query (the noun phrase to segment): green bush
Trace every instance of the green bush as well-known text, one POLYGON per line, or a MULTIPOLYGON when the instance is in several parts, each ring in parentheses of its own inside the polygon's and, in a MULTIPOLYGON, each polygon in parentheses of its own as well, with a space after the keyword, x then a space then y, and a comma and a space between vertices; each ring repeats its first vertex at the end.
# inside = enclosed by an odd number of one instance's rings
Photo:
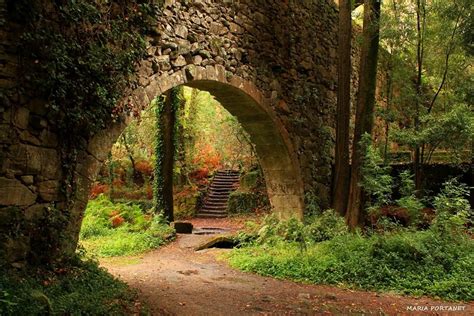
POLYGON ((144 213, 137 204, 125 203, 113 203, 104 196, 99 196, 97 199, 90 201, 86 210, 80 234, 80 242, 89 253, 101 257, 106 257, 138 254, 148 250, 156 248, 163 244, 173 234, 174 230, 163 221, 162 217, 144 213))
POLYGON ((318 242, 331 239, 337 236, 345 235, 348 231, 346 224, 343 217, 339 216, 334 210, 326 210, 319 216, 314 216, 308 219, 305 227, 307 239, 309 239, 314 242, 318 242))
POLYGON ((249 213, 258 208, 261 203, 261 197, 257 194, 253 192, 234 191, 230 194, 228 202, 227 210, 229 214, 242 214, 249 213))
POLYGON ((35 269, 22 272, 18 272, 7 270, 0 270, 0 315, 128 315, 136 313, 138 309, 135 304, 137 297, 136 293, 129 290, 125 283, 117 279, 98 266, 97 262, 74 260, 65 266, 57 267, 47 270, 41 270, 35 269))
MULTIPOLYGON (((233 250, 229 257, 230 265, 244 270, 277 277, 317 283, 342 285, 347 287, 396 292, 413 295, 429 295, 452 300, 474 300, 474 287, 471 281, 474 277, 474 242, 461 226, 447 225, 453 221, 453 215, 449 218, 437 218, 438 222, 422 232, 399 227, 396 231, 366 235, 348 233, 343 219, 330 209, 318 216, 308 219, 306 225, 296 219, 281 221, 274 215, 266 217, 261 225, 250 225, 250 229, 239 235, 242 247, 233 250)), ((448 194, 444 190, 442 194, 444 200, 448 194)), ((460 198, 455 194, 449 194, 453 198, 460 198)))

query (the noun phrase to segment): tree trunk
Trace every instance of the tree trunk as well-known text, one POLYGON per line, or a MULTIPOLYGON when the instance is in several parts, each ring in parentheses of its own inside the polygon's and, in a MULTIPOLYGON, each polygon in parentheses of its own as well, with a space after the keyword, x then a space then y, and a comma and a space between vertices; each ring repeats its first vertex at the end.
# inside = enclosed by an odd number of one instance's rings
POLYGON ((351 86, 351 38, 352 24, 351 15, 352 9, 351 4, 352 0, 341 0, 339 3, 339 22, 338 45, 338 83, 336 131, 335 170, 333 193, 333 201, 332 206, 340 215, 344 216, 346 212, 349 192, 350 169, 349 160, 349 129, 351 110, 350 88, 351 86))
POLYGON ((162 213, 167 221, 171 223, 174 219, 173 202, 173 175, 174 163, 175 141, 176 106, 179 101, 179 88, 173 88, 165 94, 165 101, 160 96, 157 106, 157 134, 156 155, 155 178, 155 213, 162 213))
MULTIPOLYGON (((417 27, 417 64, 416 91, 417 95, 415 99, 415 119, 414 117, 415 132, 418 132, 420 128, 420 102, 422 99, 422 73, 423 67, 424 45, 425 13, 424 0, 417 0, 416 3, 417 27)), ((415 148, 413 165, 415 177, 415 188, 417 196, 420 196, 422 187, 422 158, 420 145, 418 143, 415 148)))
POLYGON ((144 182, 144 179, 142 175, 136 168, 136 163, 133 154, 132 148, 131 148, 126 135, 126 130, 122 135, 122 139, 123 143, 128 155, 129 159, 131 163, 132 173, 132 180, 133 184, 140 186, 143 186, 144 182))
POLYGON ((352 163, 348 206, 346 216, 346 221, 350 229, 353 230, 359 225, 363 224, 363 220, 362 211, 364 206, 362 189, 359 184, 362 178, 361 167, 363 163, 363 156, 365 152, 365 148, 361 148, 359 144, 363 134, 367 133, 371 134, 373 125, 373 113, 375 101, 375 97, 377 66, 378 55, 379 35, 380 5, 379 0, 364 0, 364 7, 363 39, 360 66, 360 75, 355 124, 354 138, 352 154, 352 163))

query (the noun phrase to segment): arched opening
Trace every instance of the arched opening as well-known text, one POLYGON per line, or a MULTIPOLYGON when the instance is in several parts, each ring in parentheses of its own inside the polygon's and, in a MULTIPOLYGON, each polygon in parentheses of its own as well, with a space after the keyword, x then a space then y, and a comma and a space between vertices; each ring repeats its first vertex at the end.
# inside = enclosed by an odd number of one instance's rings
MULTIPOLYGON (((227 110, 238 119, 244 130, 248 133, 255 148, 260 165, 263 171, 269 198, 273 210, 281 217, 287 218, 292 216, 303 217, 303 199, 301 179, 296 159, 291 154, 291 146, 288 139, 285 139, 284 130, 282 126, 271 113, 271 108, 259 103, 256 99, 241 89, 232 85, 210 80, 194 80, 184 85, 206 91, 207 91, 227 110)), ((255 89, 253 93, 259 93, 255 89)))

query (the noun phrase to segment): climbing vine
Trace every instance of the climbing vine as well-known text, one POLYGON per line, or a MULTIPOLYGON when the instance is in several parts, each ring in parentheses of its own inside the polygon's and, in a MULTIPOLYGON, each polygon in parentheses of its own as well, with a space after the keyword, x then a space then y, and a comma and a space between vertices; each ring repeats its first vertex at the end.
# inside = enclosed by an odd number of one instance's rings
POLYGON ((124 91, 134 86, 134 74, 137 64, 146 54, 145 34, 150 31, 150 26, 158 9, 150 0, 108 1, 86 0, 82 1, 64 0, 60 1, 30 0, 9 0, 9 6, 13 19, 24 24, 24 32, 20 39, 20 53, 22 54, 23 78, 26 84, 25 88, 35 92, 37 97, 44 99, 49 110, 48 117, 56 122, 60 131, 68 131, 67 135, 81 135, 86 138, 103 128, 123 111, 130 111, 132 104, 123 101, 124 91))
POLYGON ((164 208, 163 189, 164 189, 163 180, 163 155, 164 139, 162 131, 163 131, 163 122, 161 119, 164 107, 164 96, 160 96, 155 99, 156 106, 155 104, 156 131, 155 140, 155 155, 154 178, 153 188, 154 208, 155 214, 161 213, 164 208))
POLYGON ((165 215, 172 209, 172 205, 168 205, 168 203, 173 203, 166 198, 164 178, 165 178, 164 162, 166 158, 165 155, 165 136, 164 129, 172 129, 172 142, 171 146, 173 149, 173 164, 177 149, 177 135, 179 131, 179 123, 176 115, 181 103, 180 95, 181 91, 180 87, 176 87, 171 89, 168 95, 170 99, 165 101, 170 103, 170 108, 166 107, 164 96, 160 96, 155 100, 156 105, 155 112, 156 124, 155 147, 154 187, 154 203, 155 213, 158 214, 162 213, 165 215), (172 120, 175 122, 173 126, 166 126, 163 117, 166 111, 170 111, 174 119, 172 120))
MULTIPOLYGON (((137 65, 146 55, 146 47, 145 36, 153 31, 151 27, 159 10, 159 5, 152 0, 54 0, 6 0, 8 18, 20 31, 18 43, 18 50, 20 57, 20 94, 36 99, 45 104, 47 111, 44 116, 51 124, 58 136, 63 173, 61 189, 66 203, 61 206, 60 214, 67 218, 71 217, 77 192, 78 162, 81 153, 92 136, 125 113, 133 111, 133 104, 125 100, 126 93, 136 86, 134 75, 137 65)), ((55 225, 42 225, 54 227, 58 231, 65 230, 69 220, 57 221, 51 218, 44 218, 49 223, 59 223, 55 225)), ((55 235, 51 232, 45 231, 44 235, 55 235)))

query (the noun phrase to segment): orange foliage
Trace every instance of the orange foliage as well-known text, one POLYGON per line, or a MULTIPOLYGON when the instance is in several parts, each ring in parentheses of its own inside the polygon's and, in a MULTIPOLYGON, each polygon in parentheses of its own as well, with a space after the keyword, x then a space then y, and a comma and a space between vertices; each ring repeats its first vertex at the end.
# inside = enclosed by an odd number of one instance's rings
POLYGON ((193 163, 197 165, 198 164, 202 164, 208 168, 212 169, 216 169, 220 167, 221 165, 221 158, 220 154, 216 152, 214 148, 209 144, 203 144, 196 155, 193 160, 193 163))
POLYGON ((120 212, 116 210, 115 210, 111 212, 109 216, 110 218, 111 216, 111 218, 116 216, 120 214, 120 212))
POLYGON ((153 172, 153 167, 149 161, 141 160, 143 161, 138 161, 135 165, 135 169, 142 174, 148 177, 151 177, 153 172))
POLYGON ((96 183, 92 187, 89 196, 90 199, 94 199, 100 194, 108 192, 109 188, 108 186, 109 185, 96 183))
POLYGON ((202 169, 198 169, 189 173, 189 177, 197 181, 202 180, 208 177, 209 175, 209 170, 206 168, 200 168, 202 169))
POLYGON ((124 186, 125 182, 121 179, 119 178, 117 178, 113 180, 113 183, 114 187, 120 187, 124 186))
POLYGON ((147 199, 149 200, 153 199, 153 192, 152 187, 153 186, 149 185, 146 187, 146 191, 147 199))
POLYGON ((117 215, 115 216, 110 219, 113 227, 115 228, 118 227, 124 223, 125 219, 119 215, 117 215))

